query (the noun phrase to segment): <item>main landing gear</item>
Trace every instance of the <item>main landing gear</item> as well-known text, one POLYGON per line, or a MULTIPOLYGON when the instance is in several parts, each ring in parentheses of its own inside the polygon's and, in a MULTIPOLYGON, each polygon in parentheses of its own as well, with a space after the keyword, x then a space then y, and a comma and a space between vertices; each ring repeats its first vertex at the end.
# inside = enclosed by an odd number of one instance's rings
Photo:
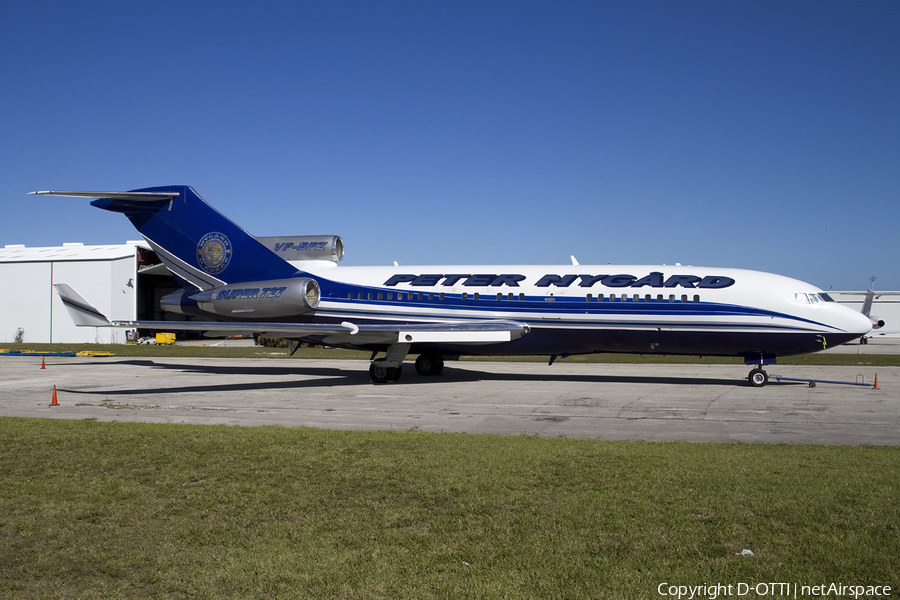
POLYGON ((444 361, 442 356, 435 354, 422 354, 415 360, 415 367, 418 374, 425 376, 433 376, 440 375, 444 367, 444 361))
MULTIPOLYGON (((410 344, 395 344, 389 347, 385 357, 378 360, 374 360, 375 353, 369 369, 369 374, 373 383, 380 384, 390 381, 394 382, 400 379, 402 372, 402 363, 410 349, 410 344)), ((435 376, 440 374, 444 367, 444 360, 441 355, 426 353, 420 355, 415 362, 415 369, 419 375, 428 376, 435 376)))
POLYGON ((373 363, 370 366, 369 371, 370 377, 374 383, 385 383, 388 381, 396 381, 400 379, 402 372, 402 365, 395 367, 390 367, 373 363))

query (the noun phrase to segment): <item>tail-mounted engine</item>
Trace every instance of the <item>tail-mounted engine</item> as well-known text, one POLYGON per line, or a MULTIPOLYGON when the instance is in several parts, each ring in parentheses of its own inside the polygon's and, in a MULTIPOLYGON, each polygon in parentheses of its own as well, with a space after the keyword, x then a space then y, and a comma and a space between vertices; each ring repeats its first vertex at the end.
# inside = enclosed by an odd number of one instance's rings
POLYGON ((307 313, 315 310, 320 302, 320 287, 315 280, 308 278, 286 279, 232 284, 193 294, 185 298, 183 290, 162 297, 161 304, 164 311, 186 314, 195 314, 190 308, 194 305, 202 311, 222 316, 240 318, 244 320, 288 317, 307 313))

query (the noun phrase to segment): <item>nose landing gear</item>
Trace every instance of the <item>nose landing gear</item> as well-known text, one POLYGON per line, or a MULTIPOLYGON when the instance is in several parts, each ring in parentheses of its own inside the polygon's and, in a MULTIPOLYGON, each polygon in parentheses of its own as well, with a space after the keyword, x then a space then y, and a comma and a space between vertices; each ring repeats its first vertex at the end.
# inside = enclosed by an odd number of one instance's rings
POLYGON ((748 380, 751 386, 756 387, 761 387, 765 386, 768 381, 768 375, 766 371, 760 367, 756 367, 750 371, 748 376, 748 380))

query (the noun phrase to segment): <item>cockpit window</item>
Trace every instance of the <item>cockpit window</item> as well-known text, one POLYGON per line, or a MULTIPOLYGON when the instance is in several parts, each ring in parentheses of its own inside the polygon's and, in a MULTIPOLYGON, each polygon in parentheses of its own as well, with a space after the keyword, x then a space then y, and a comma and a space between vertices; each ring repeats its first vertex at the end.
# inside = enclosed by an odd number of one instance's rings
POLYGON ((801 293, 799 292, 794 294, 795 300, 805 304, 817 304, 821 302, 835 302, 827 293, 801 293))

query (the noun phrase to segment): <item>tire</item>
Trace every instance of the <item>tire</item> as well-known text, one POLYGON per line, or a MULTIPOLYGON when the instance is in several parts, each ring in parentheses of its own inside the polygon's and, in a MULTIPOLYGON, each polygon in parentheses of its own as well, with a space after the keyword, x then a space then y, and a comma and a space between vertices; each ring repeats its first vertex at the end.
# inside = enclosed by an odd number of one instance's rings
POLYGON ((370 366, 369 371, 370 377, 374 383, 386 383, 392 376, 391 369, 387 367, 378 366, 373 363, 370 366))
POLYGON ((761 387, 765 386, 768 381, 768 376, 765 370, 761 368, 756 368, 751 370, 748 376, 749 381, 751 386, 756 387, 761 387))
POLYGON ((402 372, 402 366, 394 368, 376 365, 372 363, 369 370, 370 377, 373 383, 380 384, 390 381, 394 382, 400 379, 402 372))
POLYGON ((444 365, 443 359, 440 355, 430 354, 422 354, 415 360, 415 367, 418 374, 425 376, 434 376, 438 375, 442 372, 444 365))

